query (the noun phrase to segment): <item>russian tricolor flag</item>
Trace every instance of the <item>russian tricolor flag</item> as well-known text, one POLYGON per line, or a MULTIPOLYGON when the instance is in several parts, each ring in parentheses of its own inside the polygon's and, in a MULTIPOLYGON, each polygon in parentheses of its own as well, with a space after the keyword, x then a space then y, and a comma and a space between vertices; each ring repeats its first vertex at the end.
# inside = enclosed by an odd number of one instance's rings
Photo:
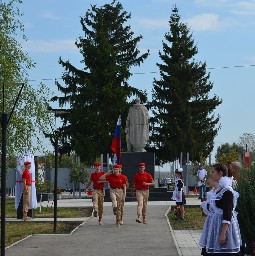
POLYGON ((116 128, 114 134, 113 141, 112 139, 111 149, 114 154, 114 163, 120 163, 121 153, 121 131, 120 133, 121 125, 121 115, 120 115, 117 122, 116 128))

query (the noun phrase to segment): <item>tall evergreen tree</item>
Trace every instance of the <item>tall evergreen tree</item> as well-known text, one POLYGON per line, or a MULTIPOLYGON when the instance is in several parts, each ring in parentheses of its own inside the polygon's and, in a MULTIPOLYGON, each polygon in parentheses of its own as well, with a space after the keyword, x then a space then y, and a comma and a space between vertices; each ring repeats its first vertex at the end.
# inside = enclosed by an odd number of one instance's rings
POLYGON ((76 45, 84 58, 80 62, 85 65, 83 69, 78 69, 68 61, 60 59, 59 63, 64 67, 65 71, 62 76, 65 86, 57 82, 58 89, 65 95, 60 97, 54 97, 53 100, 57 100, 61 107, 67 105, 71 111, 67 114, 60 115, 64 122, 61 128, 62 154, 69 150, 74 150, 81 158, 89 163, 93 162, 102 153, 110 153, 110 147, 113 134, 119 113, 125 121, 129 107, 128 101, 131 96, 139 96, 144 102, 146 99, 146 94, 128 84, 128 80, 132 74, 130 70, 132 66, 140 65, 147 57, 149 53, 140 54, 138 44, 142 37, 142 35, 135 37, 130 26, 125 24, 132 16, 125 11, 119 2, 114 1, 110 4, 106 4, 102 7, 92 6, 80 20, 85 36, 77 38, 76 45))
POLYGON ((197 48, 187 25, 181 22, 177 7, 174 6, 169 20, 170 31, 165 34, 165 43, 163 40, 163 52, 158 52, 163 63, 156 63, 160 71, 161 78, 153 82, 152 100, 151 104, 153 116, 151 119, 152 125, 151 139, 152 147, 156 153, 157 159, 166 162, 175 160, 180 156, 180 152, 186 153, 189 152, 191 160, 199 161, 200 159, 209 155, 213 148, 213 141, 219 128, 217 125, 219 121, 219 116, 215 116, 213 112, 218 105, 222 102, 217 96, 209 97, 209 93, 213 86, 209 80, 210 76, 206 72, 206 63, 195 62, 195 56, 198 52, 197 48))

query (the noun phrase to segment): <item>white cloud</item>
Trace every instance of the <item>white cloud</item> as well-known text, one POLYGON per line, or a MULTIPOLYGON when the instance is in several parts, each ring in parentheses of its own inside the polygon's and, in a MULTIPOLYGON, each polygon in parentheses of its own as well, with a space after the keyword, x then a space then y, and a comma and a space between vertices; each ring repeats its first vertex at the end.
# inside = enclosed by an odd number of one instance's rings
POLYGON ((45 19, 52 20, 60 20, 61 18, 62 17, 58 16, 51 12, 46 12, 42 14, 41 17, 45 19))
POLYGON ((149 30, 163 28, 167 28, 169 27, 168 20, 166 19, 141 19, 137 21, 140 26, 142 26, 144 29, 149 30))
POLYGON ((234 8, 232 12, 236 14, 247 15, 255 15, 255 1, 240 1, 240 2, 236 4, 233 6, 234 8))
POLYGON ((24 26, 25 30, 33 27, 33 24, 28 22, 27 22, 23 24, 25 25, 24 26))
POLYGON ((69 52, 73 52, 76 51, 77 53, 77 48, 75 44, 75 40, 28 40, 24 46, 27 52, 46 53, 61 53, 65 52, 65 53, 69 52))
POLYGON ((227 4, 228 0, 194 0, 194 2, 196 5, 207 6, 221 7, 225 4, 227 4))
POLYGON ((253 63, 251 64, 255 63, 255 56, 248 56, 243 59, 249 63, 253 63))
POLYGON ((193 18, 186 19, 186 21, 191 28, 196 31, 218 31, 224 29, 227 25, 227 23, 223 21, 220 21, 219 16, 215 14, 205 13, 204 13, 191 17, 193 18))

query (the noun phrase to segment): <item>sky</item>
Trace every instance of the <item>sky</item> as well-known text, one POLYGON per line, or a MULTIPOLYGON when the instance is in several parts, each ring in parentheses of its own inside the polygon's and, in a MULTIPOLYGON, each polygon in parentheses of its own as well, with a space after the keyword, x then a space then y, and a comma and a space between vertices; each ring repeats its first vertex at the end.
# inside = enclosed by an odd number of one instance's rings
MULTIPOLYGON (((254 84, 255 72, 255 0, 240 1, 234 0, 119 0, 125 11, 131 13, 131 18, 127 23, 134 32, 134 36, 142 35, 143 39, 139 42, 139 48, 142 53, 150 49, 150 55, 141 66, 132 69, 133 75, 129 81, 131 85, 140 89, 146 90, 150 99, 154 78, 159 79, 159 71, 155 63, 160 62, 159 53, 162 49, 162 43, 164 36, 169 30, 169 20, 174 4, 179 10, 181 21, 187 23, 199 52, 195 57, 196 61, 205 62, 207 66, 207 71, 210 75, 210 80, 214 85, 210 95, 215 94, 221 98, 223 102, 214 112, 220 115, 220 129, 215 139, 215 147, 211 157, 214 157, 217 147, 224 143, 238 143, 240 136, 244 133, 250 133, 255 134, 255 121, 253 114, 255 107, 255 88, 254 84)), ((79 36, 84 36, 80 23, 80 19, 92 5, 100 6, 111 3, 113 1, 93 0, 24 0, 20 8, 24 15, 21 20, 25 28, 25 33, 28 38, 27 43, 22 43, 24 48, 36 63, 36 67, 28 72, 31 85, 35 85, 41 82, 46 83, 54 93, 58 94, 53 80, 60 78, 64 70, 58 62, 60 56, 64 60, 69 60, 75 67, 82 67, 80 62, 82 57, 74 43, 79 36)))

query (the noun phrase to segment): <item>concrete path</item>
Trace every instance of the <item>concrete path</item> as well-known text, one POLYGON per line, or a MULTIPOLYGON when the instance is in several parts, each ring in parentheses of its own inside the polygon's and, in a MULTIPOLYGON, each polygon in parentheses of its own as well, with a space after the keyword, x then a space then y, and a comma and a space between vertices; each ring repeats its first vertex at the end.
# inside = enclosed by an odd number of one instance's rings
MULTIPOLYGON (((135 223, 136 213, 136 202, 126 203, 125 210, 125 218, 124 225, 118 228, 115 224, 115 217, 112 213, 112 209, 109 203, 105 203, 103 225, 99 227, 97 218, 92 217, 84 220, 83 224, 78 227, 72 234, 62 235, 34 235, 27 238, 6 249, 6 256, 18 256, 22 255, 39 256, 69 256, 73 255, 78 256, 82 255, 91 256, 99 255, 102 256, 141 256, 148 256, 152 255, 163 256, 185 256, 200 255, 200 251, 198 244, 201 231, 173 231, 167 220, 165 215, 171 205, 175 204, 175 202, 149 202, 148 211, 148 225, 135 223)), ((58 207, 89 206, 93 203, 82 199, 73 199, 71 200, 58 200, 58 207)), ((188 199, 187 204, 200 204, 199 200, 195 199, 188 199)))

